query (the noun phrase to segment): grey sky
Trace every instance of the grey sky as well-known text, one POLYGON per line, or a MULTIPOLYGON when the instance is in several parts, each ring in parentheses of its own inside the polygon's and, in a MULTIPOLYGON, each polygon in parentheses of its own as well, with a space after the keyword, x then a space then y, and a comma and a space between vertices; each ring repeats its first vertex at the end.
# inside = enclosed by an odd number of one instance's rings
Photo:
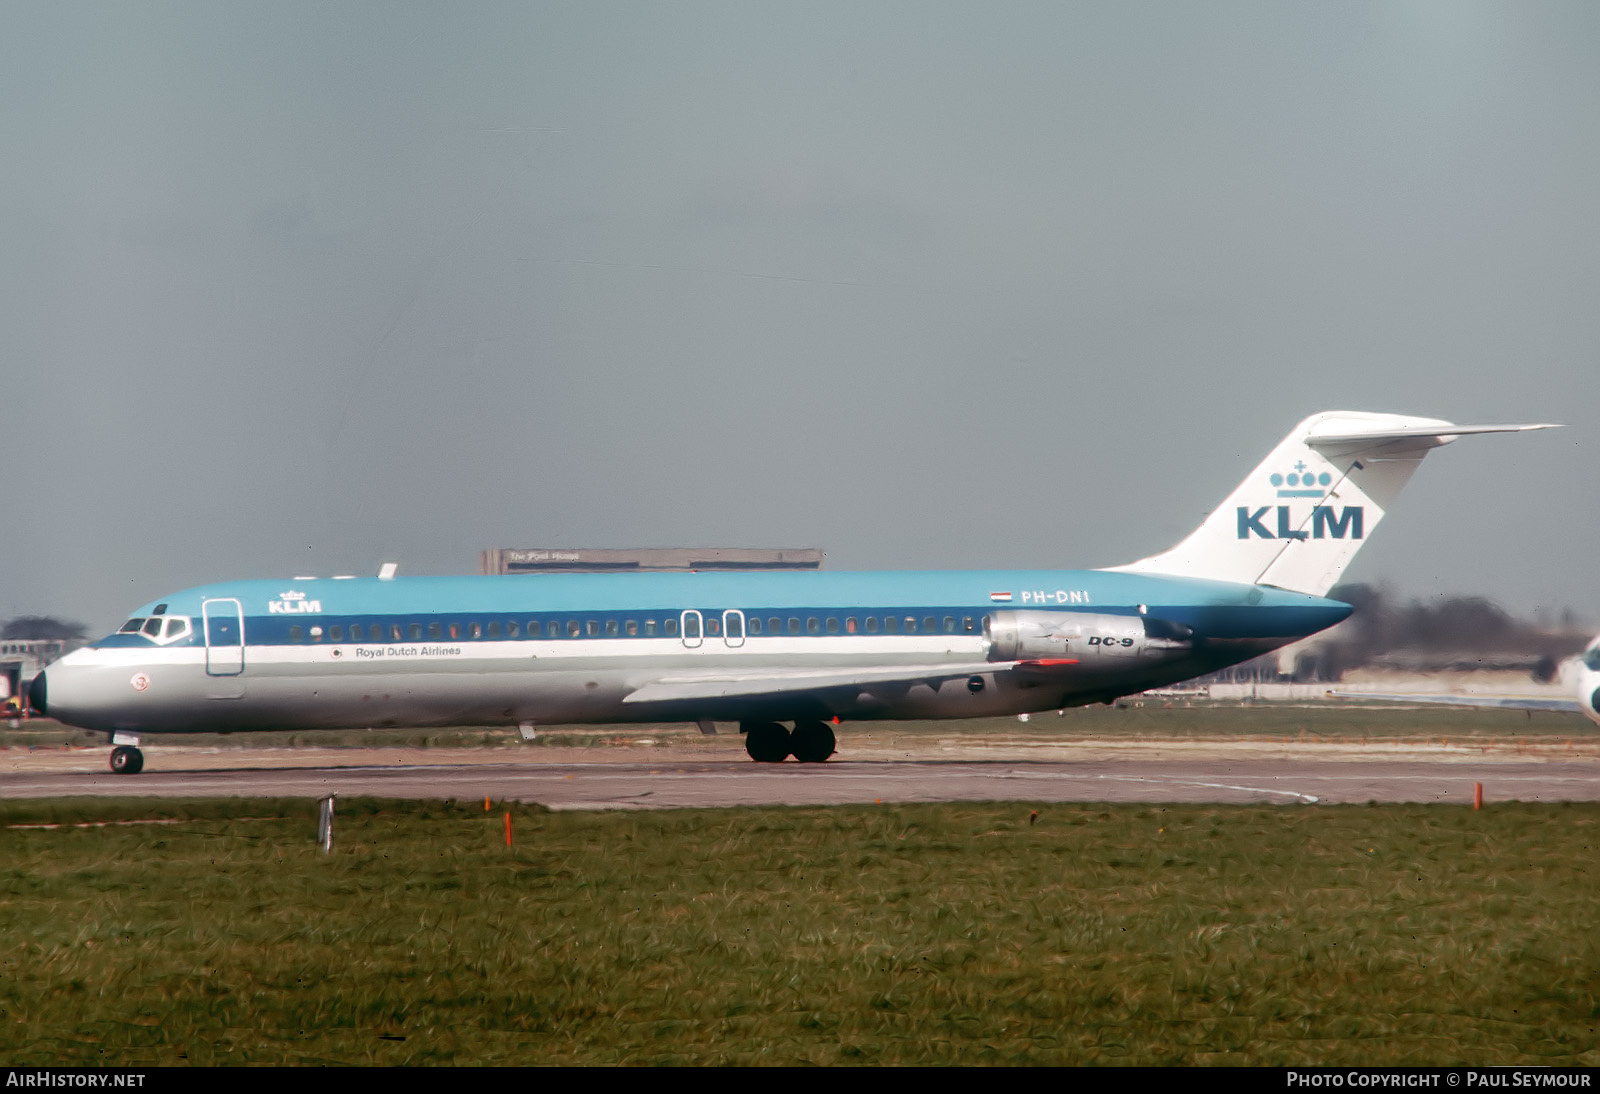
POLYGON ((39 4, 10 1, 0 18, 0 319, 9 514, 0 543, 0 616, 47 611, 107 628, 133 605, 181 587, 232 577, 371 571, 390 558, 408 573, 472 572, 485 545, 823 545, 832 568, 1095 566, 1132 560, 1175 543, 1305 414, 1331 408, 1394 411, 1469 421, 1563 421, 1558 433, 1467 440, 1432 457, 1347 576, 1412 594, 1483 593, 1516 610, 1600 612, 1593 429, 1600 394, 1600 7, 1590 3, 1088 4, 39 4))

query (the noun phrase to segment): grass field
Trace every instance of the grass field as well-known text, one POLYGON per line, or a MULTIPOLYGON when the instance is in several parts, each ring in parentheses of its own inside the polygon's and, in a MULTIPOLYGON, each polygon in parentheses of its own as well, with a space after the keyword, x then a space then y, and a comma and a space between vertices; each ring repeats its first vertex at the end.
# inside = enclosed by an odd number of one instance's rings
POLYGON ((1600 806, 1558 806, 1122 807, 1007 804, 560 814, 501 804, 341 801, 333 854, 314 848, 315 802, 165 801, 0 802, 0 1058, 12 1065, 224 1063, 857 1063, 1600 1064, 1600 887, 1594 883, 1600 806), (513 812, 515 848, 504 847, 505 811, 513 812), (79 827, 111 819, 177 822, 79 827))

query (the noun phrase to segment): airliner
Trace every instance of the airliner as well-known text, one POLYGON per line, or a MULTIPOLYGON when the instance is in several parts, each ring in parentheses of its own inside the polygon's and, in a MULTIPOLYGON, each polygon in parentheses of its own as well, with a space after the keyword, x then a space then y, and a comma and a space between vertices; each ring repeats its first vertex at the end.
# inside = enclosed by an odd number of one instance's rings
POLYGON ((111 735, 111 770, 130 775, 142 769, 141 734, 471 724, 534 725, 684 721, 713 732, 717 722, 737 722, 752 760, 823 762, 836 752, 835 726, 844 721, 1011 715, 1100 703, 1230 666, 1332 626, 1353 610, 1326 595, 1429 451, 1466 435, 1552 428, 1546 424, 1468 426, 1402 415, 1331 411, 1301 421, 1195 531, 1169 551, 1114 568, 1066 571, 685 573, 339 578, 231 582, 190 589, 145 603, 114 633, 51 664, 30 686, 33 708, 71 725, 111 735))

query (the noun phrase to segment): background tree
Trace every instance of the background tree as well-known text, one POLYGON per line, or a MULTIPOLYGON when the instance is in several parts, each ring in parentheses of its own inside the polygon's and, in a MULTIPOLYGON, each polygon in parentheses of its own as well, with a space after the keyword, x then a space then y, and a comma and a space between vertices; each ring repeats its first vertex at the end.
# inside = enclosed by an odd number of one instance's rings
POLYGON ((80 641, 87 639, 87 628, 81 623, 44 616, 20 616, 7 621, 0 631, 0 638, 11 640, 35 640, 80 641))

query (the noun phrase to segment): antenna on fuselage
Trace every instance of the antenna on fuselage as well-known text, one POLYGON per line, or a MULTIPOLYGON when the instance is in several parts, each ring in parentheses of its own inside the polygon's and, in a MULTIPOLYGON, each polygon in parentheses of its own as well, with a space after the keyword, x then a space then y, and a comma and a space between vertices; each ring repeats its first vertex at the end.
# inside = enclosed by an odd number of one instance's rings
POLYGON ((386 562, 381 564, 378 575, 379 580, 392 580, 395 576, 398 568, 398 564, 394 562, 386 562))

